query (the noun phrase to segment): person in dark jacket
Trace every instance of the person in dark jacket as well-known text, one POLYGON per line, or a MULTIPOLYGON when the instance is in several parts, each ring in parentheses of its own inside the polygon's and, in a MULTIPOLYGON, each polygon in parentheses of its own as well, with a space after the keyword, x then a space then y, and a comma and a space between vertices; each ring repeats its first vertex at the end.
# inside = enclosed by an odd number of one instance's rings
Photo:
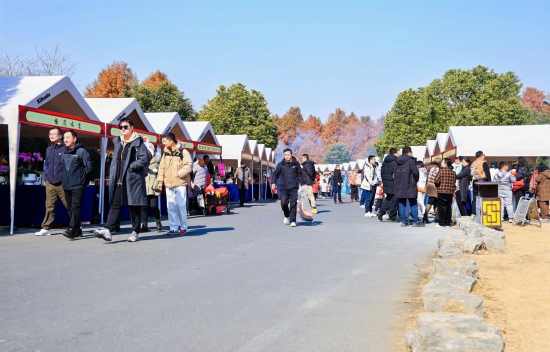
POLYGON ((297 205, 298 189, 303 176, 301 167, 298 161, 292 155, 292 151, 288 148, 283 151, 284 158, 277 166, 273 173, 273 178, 277 179, 281 177, 280 185, 278 187, 277 191, 281 204, 284 215, 284 224, 289 224, 293 227, 296 227, 296 209, 297 205))
POLYGON ((395 164, 398 157, 398 150, 395 148, 391 148, 388 155, 384 159, 381 169, 381 176, 383 185, 383 189, 385 196, 381 207, 378 213, 378 218, 381 222, 383 220, 383 216, 389 211, 389 221, 397 221, 397 208, 398 204, 397 199, 394 195, 394 187, 395 189, 394 180, 393 167, 395 164))
POLYGON ((84 149, 84 145, 77 141, 77 133, 73 130, 69 130, 64 133, 64 141, 66 148, 62 156, 62 165, 63 169, 62 182, 70 220, 69 227, 63 234, 66 237, 72 239, 82 235, 80 216, 80 212, 83 195, 88 183, 88 176, 92 170, 92 164, 88 152, 84 149))
POLYGON ((141 208, 148 205, 145 176, 147 175, 150 161, 149 154, 143 138, 136 133, 133 128, 133 122, 130 118, 126 117, 120 120, 119 125, 121 136, 113 139, 114 148, 113 157, 111 162, 109 178, 109 202, 111 206, 105 227, 102 229, 94 231, 95 237, 102 238, 106 241, 112 241, 111 233, 118 222, 125 206, 129 204, 133 231, 131 235, 128 239, 129 242, 135 242, 139 239, 139 235, 141 223, 141 208))
POLYGON ((343 180, 340 168, 340 165, 336 165, 336 167, 333 173, 332 182, 332 187, 333 191, 334 203, 337 204, 337 199, 338 197, 338 202, 339 204, 343 204, 342 200, 341 199, 341 185, 343 184, 343 180))
POLYGON ((462 159, 462 165, 463 167, 459 174, 456 177, 459 182, 458 184, 459 186, 456 192, 456 196, 457 204, 460 210, 461 216, 469 216, 465 205, 468 201, 468 196, 471 179, 471 173, 470 160, 467 156, 462 159))
POLYGON ((68 210, 62 183, 62 176, 63 172, 62 159, 62 155, 65 150, 65 146, 63 142, 63 133, 60 127, 55 127, 49 130, 49 136, 51 144, 52 145, 47 148, 44 160, 45 170, 44 176, 46 193, 46 213, 43 222, 41 226, 41 230, 35 233, 38 236, 46 236, 51 235, 51 225, 55 217, 58 201, 59 198, 68 210))
POLYGON ((302 154, 302 168, 303 166, 302 174, 302 178, 303 184, 307 185, 307 194, 310 204, 312 207, 312 213, 315 214, 317 213, 315 197, 313 193, 313 186, 315 182, 316 178, 315 166, 314 162, 310 160, 308 154, 302 154))
POLYGON ((213 181, 215 177, 215 169, 213 164, 208 155, 204 155, 203 158, 203 160, 208 170, 207 183, 207 185, 210 185, 213 181))
POLYGON ((416 165, 416 160, 412 156, 412 152, 410 147, 404 147, 402 150, 402 154, 396 161, 393 167, 394 181, 395 185, 394 192, 394 196, 398 198, 399 210, 399 214, 402 227, 408 226, 408 215, 406 211, 408 201, 410 206, 413 223, 413 227, 423 227, 424 225, 418 217, 417 196, 418 191, 417 184, 419 177, 419 171, 416 165))
POLYGON ((515 212, 518 204, 521 197, 524 197, 526 193, 529 189, 529 185, 530 181, 529 172, 527 167, 527 163, 525 157, 518 157, 516 172, 516 182, 523 180, 524 185, 522 188, 518 189, 513 192, 513 207, 515 212))
POLYGON ((452 226, 452 202, 454 193, 456 189, 456 174, 452 167, 452 162, 450 158, 445 158, 442 163, 442 166, 434 181, 438 192, 438 202, 439 222, 435 227, 443 227, 452 226))

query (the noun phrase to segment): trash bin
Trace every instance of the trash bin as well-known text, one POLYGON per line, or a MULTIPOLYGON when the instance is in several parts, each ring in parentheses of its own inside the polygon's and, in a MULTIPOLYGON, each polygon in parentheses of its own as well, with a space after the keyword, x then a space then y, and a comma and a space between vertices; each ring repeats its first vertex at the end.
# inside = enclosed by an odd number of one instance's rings
POLYGON ((502 228, 501 214, 502 200, 498 196, 498 182, 479 182, 477 185, 479 190, 479 194, 476 198, 476 222, 487 227, 498 229, 502 228))

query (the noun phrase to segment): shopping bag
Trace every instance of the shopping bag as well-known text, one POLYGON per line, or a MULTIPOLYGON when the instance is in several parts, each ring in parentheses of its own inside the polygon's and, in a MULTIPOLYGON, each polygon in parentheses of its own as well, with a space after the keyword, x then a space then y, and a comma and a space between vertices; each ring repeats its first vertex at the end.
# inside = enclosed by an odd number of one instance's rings
POLYGON ((301 186, 298 192, 298 206, 299 210, 298 211, 302 220, 305 221, 313 221, 313 216, 312 209, 307 196, 307 185, 303 185, 305 186, 301 186))
POLYGON ((203 208, 205 207, 204 198, 203 194, 198 194, 197 197, 197 202, 199 207, 203 208))
POLYGON ((225 173, 225 164, 220 162, 217 166, 218 166, 218 172, 221 177, 225 177, 226 176, 225 173))
POLYGON ((452 202, 452 221, 455 222, 456 222, 457 218, 461 217, 459 208, 458 207, 456 200, 457 199, 453 197, 452 202))

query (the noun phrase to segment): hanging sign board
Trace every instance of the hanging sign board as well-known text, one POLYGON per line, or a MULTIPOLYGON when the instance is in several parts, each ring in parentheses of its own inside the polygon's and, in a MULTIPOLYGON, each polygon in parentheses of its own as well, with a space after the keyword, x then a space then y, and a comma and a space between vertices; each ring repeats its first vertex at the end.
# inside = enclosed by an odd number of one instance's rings
POLYGON ((431 158, 429 157, 423 159, 424 164, 429 164, 427 163, 431 162, 431 158))
POLYGON ((260 159, 259 156, 253 156, 253 161, 257 163, 261 160, 260 159))
POLYGON ((101 122, 97 122, 74 116, 37 109, 27 107, 23 106, 19 106, 19 123, 26 125, 48 128, 59 127, 64 131, 71 130, 75 130, 75 132, 90 135, 101 137, 105 137, 105 124, 101 122))
POLYGON ((204 143, 197 143, 196 147, 196 151, 204 153, 215 154, 221 154, 222 150, 222 148, 218 146, 210 144, 204 143))
POLYGON ((189 151, 193 151, 194 149, 194 143, 190 141, 185 140, 176 138, 176 139, 184 145, 184 149, 188 150, 189 151))
POLYGON ((431 157, 431 161, 435 161, 435 159, 439 157, 440 158, 441 158, 441 154, 436 154, 431 157))
POLYGON ((268 164, 268 162, 263 160, 262 161, 262 166, 267 166, 268 164))
MULTIPOLYGON (((139 136, 148 138, 150 143, 157 145, 158 145, 162 144, 161 140, 160 135, 149 132, 136 129, 133 130, 139 135, 139 136)), ((116 137, 120 137, 120 130, 118 126, 119 125, 107 124, 107 137, 112 138, 116 137)))
POLYGON ((458 148, 454 147, 447 150, 442 153, 442 157, 443 159, 447 158, 454 159, 456 156, 457 149, 458 148))
POLYGON ((248 153, 242 152, 241 155, 241 159, 250 161, 251 159, 252 161, 253 157, 252 155, 248 153))

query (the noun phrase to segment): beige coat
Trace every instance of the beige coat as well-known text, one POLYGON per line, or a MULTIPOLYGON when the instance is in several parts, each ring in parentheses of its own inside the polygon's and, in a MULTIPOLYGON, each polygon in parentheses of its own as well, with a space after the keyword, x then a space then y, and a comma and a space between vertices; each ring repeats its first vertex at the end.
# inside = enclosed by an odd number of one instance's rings
POLYGON ((159 196, 161 193, 158 187, 158 183, 157 179, 159 164, 159 160, 161 160, 161 156, 157 152, 151 160, 149 166, 147 175, 145 179, 146 183, 146 191, 148 196, 150 195, 159 196))
MULTIPOLYGON (((241 184, 243 180, 243 172, 242 167, 238 167, 236 170, 234 175, 235 179, 235 185, 236 183, 238 189, 242 188, 241 187, 241 184)), ((248 189, 248 184, 251 180, 250 171, 251 170, 247 167, 246 166, 244 178, 245 181, 244 186, 245 184, 245 189, 248 189)))
POLYGON ((167 188, 174 188, 190 184, 190 175, 192 168, 192 161, 191 156, 187 150, 179 150, 177 147, 176 150, 172 151, 165 147, 163 151, 163 156, 159 166, 158 181, 159 183, 163 183, 167 188))

